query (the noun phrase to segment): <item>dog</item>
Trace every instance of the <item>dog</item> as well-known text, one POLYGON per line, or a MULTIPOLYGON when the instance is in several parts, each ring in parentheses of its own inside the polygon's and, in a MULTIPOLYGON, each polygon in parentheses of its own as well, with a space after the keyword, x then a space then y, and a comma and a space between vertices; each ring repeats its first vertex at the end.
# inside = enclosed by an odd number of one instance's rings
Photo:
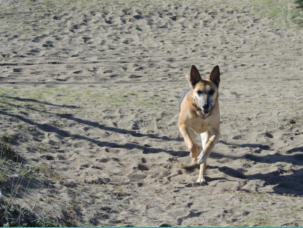
POLYGON ((220 135, 220 120, 219 101, 218 103, 219 95, 220 73, 219 66, 215 66, 207 78, 202 78, 196 66, 192 65, 191 67, 190 74, 187 78, 191 87, 189 91, 184 95, 180 104, 180 111, 178 121, 178 127, 192 158, 192 167, 199 163, 200 165, 199 175, 196 183, 206 183, 205 177, 206 161, 220 135))

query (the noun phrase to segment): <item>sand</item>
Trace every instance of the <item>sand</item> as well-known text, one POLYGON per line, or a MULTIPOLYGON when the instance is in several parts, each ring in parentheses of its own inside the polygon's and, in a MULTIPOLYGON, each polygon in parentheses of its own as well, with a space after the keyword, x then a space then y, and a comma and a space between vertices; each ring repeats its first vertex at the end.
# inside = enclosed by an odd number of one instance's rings
MULTIPOLYGON (((1 1, 0 18, 0 126, 2 137, 8 137, 13 149, 23 158, 26 165, 37 168, 45 175, 46 181, 19 192, 14 201, 41 214, 53 217, 62 225, 99 226, 303 226, 303 146, 302 114, 303 106, 302 74, 303 70, 303 30, 295 26, 291 20, 280 20, 276 23, 270 18, 262 15, 253 3, 258 1, 215 0, 163 1, 59 1, 31 0, 17 1, 1 1), (222 135, 208 161, 207 185, 197 185, 198 168, 189 172, 181 168, 182 164, 190 162, 190 158, 177 127, 178 99, 188 87, 185 77, 193 63, 197 66, 202 75, 206 77, 214 65, 219 65, 222 71, 220 89, 221 129, 222 135)), ((9 193, 2 190, 3 197, 11 197, 9 193)))

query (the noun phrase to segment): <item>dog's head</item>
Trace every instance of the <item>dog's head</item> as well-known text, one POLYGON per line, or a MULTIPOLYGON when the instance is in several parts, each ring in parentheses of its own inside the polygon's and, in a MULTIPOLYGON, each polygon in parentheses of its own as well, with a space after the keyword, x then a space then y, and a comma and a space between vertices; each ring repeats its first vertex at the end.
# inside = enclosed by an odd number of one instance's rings
POLYGON ((188 78, 190 84, 193 90, 193 101, 197 107, 201 110, 202 114, 207 115, 210 113, 213 108, 218 97, 218 91, 220 80, 220 73, 219 66, 215 66, 212 71, 209 77, 207 78, 202 78, 197 68, 193 65, 192 65, 189 77, 188 78))

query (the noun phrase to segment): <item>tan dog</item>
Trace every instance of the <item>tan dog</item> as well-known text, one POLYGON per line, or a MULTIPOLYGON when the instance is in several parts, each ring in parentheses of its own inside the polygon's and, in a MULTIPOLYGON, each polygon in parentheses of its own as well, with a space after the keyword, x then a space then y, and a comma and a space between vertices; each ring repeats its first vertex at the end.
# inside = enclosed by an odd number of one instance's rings
POLYGON ((186 146, 187 146, 192 158, 192 165, 200 164, 199 176, 197 182, 200 183, 206 182, 204 177, 206 168, 206 161, 218 138, 220 133, 220 116, 218 98, 219 96, 218 91, 220 80, 220 71, 218 66, 215 66, 208 78, 202 78, 197 68, 193 64, 188 79, 191 89, 184 97, 181 104, 178 125, 180 131, 184 139, 186 146))

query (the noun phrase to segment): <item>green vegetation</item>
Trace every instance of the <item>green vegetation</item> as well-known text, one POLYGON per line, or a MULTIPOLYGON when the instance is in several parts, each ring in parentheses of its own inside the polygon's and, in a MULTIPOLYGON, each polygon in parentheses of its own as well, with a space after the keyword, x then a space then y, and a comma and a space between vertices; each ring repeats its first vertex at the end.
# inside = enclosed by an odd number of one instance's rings
POLYGON ((295 3, 297 4, 297 8, 303 8, 303 0, 296 0, 295 3))
POLYGON ((43 226, 47 227, 58 226, 58 223, 55 221, 46 217, 41 217, 32 211, 22 207, 9 201, 2 199, 0 199, 0 226, 24 226, 22 227, 29 226, 43 226))
POLYGON ((6 158, 17 162, 18 161, 22 159, 11 149, 10 145, 4 142, 0 142, 0 159, 1 157, 5 157, 6 158))
POLYGON ((44 216, 39 215, 33 211, 16 204, 14 199, 17 195, 21 195, 28 191, 29 188, 36 185, 41 185, 41 181, 42 177, 36 172, 34 168, 29 166, 22 163, 22 158, 12 149, 10 145, 6 142, 9 137, 7 134, 4 134, 0 140, 0 187, 1 185, 0 194, 0 226, 58 226, 57 221, 51 218, 44 216))
POLYGON ((28 109, 26 108, 38 109, 41 111, 45 110, 45 103, 52 103, 54 100, 55 105, 66 106, 72 106, 84 108, 88 106, 100 107, 104 108, 111 107, 118 107, 122 104, 127 104, 127 107, 133 107, 140 106, 146 108, 155 108, 163 103, 161 97, 152 95, 144 91, 136 90, 130 90, 125 88, 113 89, 101 88, 103 89, 91 89, 87 88, 79 89, 68 89, 46 88, 42 88, 20 89, 16 90, 12 89, 6 89, 0 88, 0 96, 2 101, 4 101, 0 106, 7 108, 12 108, 7 103, 13 102, 14 105, 23 105, 23 108, 28 109), (29 101, 26 105, 20 100, 18 98, 28 99, 29 101), (34 102, 35 100, 39 102, 34 102))
POLYGON ((252 5, 261 17, 265 17, 270 19, 274 25, 279 26, 287 26, 287 27, 295 25, 302 27, 303 25, 303 2, 302 0, 298 0, 294 1, 294 0, 289 1, 283 0, 256 0, 251 3, 252 5))
POLYGON ((40 165, 36 167, 35 166, 35 170, 54 181, 60 181, 61 179, 60 175, 55 172, 55 171, 44 165, 40 165))

